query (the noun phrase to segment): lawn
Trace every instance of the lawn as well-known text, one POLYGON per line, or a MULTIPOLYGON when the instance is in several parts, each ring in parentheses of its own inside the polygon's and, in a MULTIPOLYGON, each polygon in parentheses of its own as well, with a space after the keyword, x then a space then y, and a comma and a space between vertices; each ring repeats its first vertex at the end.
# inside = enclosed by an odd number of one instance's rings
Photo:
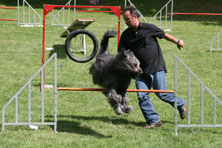
MULTIPOLYGON (((159 100, 154 94, 150 94, 155 107, 163 122, 163 126, 151 130, 143 129, 146 124, 138 104, 136 93, 127 93, 130 99, 130 103, 134 108, 131 114, 116 115, 101 92, 65 92, 60 91, 58 94, 58 122, 57 135, 53 131, 53 127, 49 126, 39 126, 39 130, 33 130, 25 126, 7 126, 3 132, 0 132, 0 147, 6 148, 17 147, 42 147, 89 148, 127 148, 131 147, 144 148, 153 147, 188 148, 190 147, 195 148, 204 147, 217 148, 221 146, 222 128, 179 128, 177 137, 174 131, 174 109, 169 105, 159 100)), ((221 17, 201 16, 174 16, 173 27, 173 31, 169 33, 184 41, 185 47, 178 51, 176 45, 163 39, 159 40, 167 66, 168 72, 166 76, 168 89, 174 89, 174 56, 178 56, 219 99, 222 98, 221 84, 222 80, 221 76, 222 70, 220 65, 222 57, 222 51, 216 51, 210 53, 210 41, 221 29, 221 17)), ((41 66, 42 50, 42 27, 19 27, 16 22, 0 21, 0 73, 1 77, 0 82, 0 110, 41 66)), ((94 88, 98 87, 93 84, 89 69, 94 60, 87 63, 76 63, 69 59, 64 50, 65 39, 59 37, 64 30, 62 26, 51 26, 51 15, 47 15, 46 22, 46 47, 52 47, 56 50, 46 51, 46 60, 56 51, 58 58, 57 70, 58 76, 58 87, 75 87, 94 88)), ((93 32, 100 41, 105 31, 109 29, 117 30, 117 16, 107 13, 78 13, 78 17, 85 18, 94 18, 96 21, 90 25, 87 29, 93 32)), ((200 85, 191 77, 191 123, 200 124, 200 85)), ((32 112, 31 116, 33 121, 41 121, 41 107, 40 78, 38 75, 33 81, 31 85, 32 95, 32 112)), ((178 95, 187 100, 187 72, 183 69, 181 65, 178 65, 178 95)), ((208 124, 213 124, 213 99, 204 91, 204 121, 208 124)), ((45 89, 45 117, 46 121, 53 121, 53 89, 45 89)), ((167 1, 159 0, 154 2, 141 0, 134 3, 142 12, 146 12, 144 5, 153 4, 149 6, 147 12, 156 12, 167 1), (154 9, 150 6, 155 6, 158 8, 154 9)), ((19 122, 27 121, 28 110, 27 95, 26 89, 19 98, 19 122)), ((219 10, 222 6, 214 0, 208 9, 209 1, 203 1, 198 5, 201 12, 205 11, 219 13, 219 10)), ((175 4, 175 11, 192 12, 197 12, 195 2, 190 5, 177 1, 175 4), (183 9, 179 9, 181 5, 184 5, 183 9)), ((45 83, 49 84, 53 84, 53 62, 47 66, 45 73, 46 77, 45 83)), ((0 18, 16 18, 17 14, 12 10, 0 9, 0 18)), ((14 121, 14 116, 15 107, 13 102, 7 111, 7 121, 14 121)), ((110 47, 111 53, 115 54, 117 50, 117 38, 110 40, 110 47)), ((217 105, 217 123, 222 125, 222 119, 221 106, 217 105)), ((17 4, 4 0, 0 2, 0 6, 14 6, 17 4)), ((43 10, 40 4, 35 1, 36 10, 41 16, 43 10)), ((179 119, 179 124, 187 124, 187 119, 183 121, 179 119)), ((129 88, 135 88, 135 82, 134 79, 129 88)), ((58 0, 55 2, 60 5, 62 2, 58 0)), ((107 0, 100 3, 109 4, 107 0)), ((115 0, 112 5, 118 4, 115 0)), ((146 14, 147 19, 151 16, 146 14)), ((0 126, 2 122, 0 119, 0 126)))

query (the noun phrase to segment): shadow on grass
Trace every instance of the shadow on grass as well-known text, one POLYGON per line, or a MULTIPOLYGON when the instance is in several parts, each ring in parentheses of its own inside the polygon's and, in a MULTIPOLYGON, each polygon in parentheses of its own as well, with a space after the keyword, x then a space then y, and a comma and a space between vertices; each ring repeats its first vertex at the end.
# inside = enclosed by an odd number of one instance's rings
MULTIPOLYGON (((99 116, 84 116, 66 115, 59 115, 58 118, 67 118, 67 120, 62 120, 58 119, 57 126, 57 131, 60 132, 76 133, 79 134, 93 136, 101 138, 110 138, 113 136, 109 135, 104 135, 97 132, 89 127, 85 126, 81 126, 80 122, 76 122, 79 121, 85 122, 96 121, 101 121, 106 123, 110 123, 116 125, 122 125, 122 124, 126 125, 131 124, 137 126, 142 127, 146 125, 145 122, 138 122, 130 121, 125 119, 113 117, 99 116), (75 121, 70 121, 70 119, 77 120, 75 121)), ((53 118, 53 116, 49 116, 47 117, 53 118)), ((52 129, 55 127, 51 126, 52 129)))
POLYGON ((145 126, 145 122, 138 122, 130 121, 126 119, 114 117, 98 116, 79 116, 75 115, 77 116, 73 115, 61 115, 57 117, 61 118, 59 117, 64 118, 69 118, 74 119, 80 121, 78 120, 93 121, 101 121, 106 123, 110 123, 116 125, 121 125, 125 124, 123 125, 131 124, 137 126, 141 126, 139 127, 145 126))
POLYGON ((74 133, 84 135, 90 136, 94 136, 100 138, 109 138, 113 137, 111 135, 107 136, 97 132, 97 131, 94 130, 89 127, 85 126, 81 126, 80 123, 80 122, 71 121, 63 120, 59 120, 57 124, 57 131, 59 132, 63 132, 74 133))
MULTIPOLYGON (((136 126, 142 127, 146 125, 146 124, 145 120, 144 122, 139 122, 131 121, 126 119, 115 117, 111 116, 113 117, 101 116, 86 116, 70 115, 60 115, 56 117, 60 118, 64 118, 73 119, 79 121, 81 120, 86 121, 101 121, 105 123, 110 123, 114 125, 131 125, 129 124, 136 126)), ((171 124, 174 124, 174 122, 172 121, 161 121, 165 124, 167 123, 171 124)))
POLYGON ((65 51, 65 45, 64 44, 62 45, 53 45, 53 49, 55 50, 51 50, 49 54, 49 58, 50 57, 55 53, 57 53, 57 57, 60 59, 66 59, 67 57, 67 55, 65 51))
POLYGON ((202 127, 198 128, 191 127, 193 128, 178 128, 178 135, 181 133, 189 134, 198 132, 201 133, 205 133, 218 134, 216 135, 221 134, 222 134, 222 132, 221 128, 211 128, 213 127, 209 128, 204 127, 203 129, 203 127, 201 128, 202 127))

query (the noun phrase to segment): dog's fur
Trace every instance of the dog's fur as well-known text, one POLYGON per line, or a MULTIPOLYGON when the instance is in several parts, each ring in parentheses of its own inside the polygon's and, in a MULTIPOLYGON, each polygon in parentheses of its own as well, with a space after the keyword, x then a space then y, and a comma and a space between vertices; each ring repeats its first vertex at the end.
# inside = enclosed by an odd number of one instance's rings
POLYGON ((132 51, 127 50, 123 49, 115 56, 110 54, 109 51, 108 46, 108 42, 110 37, 115 37, 117 33, 114 31, 107 31, 104 35, 102 40, 101 43, 100 51, 96 58, 96 60, 92 65, 90 68, 90 73, 92 76, 94 84, 97 84, 105 89, 103 92, 106 97, 108 98, 108 102, 109 102, 117 115, 121 114, 124 112, 126 113, 130 113, 133 107, 128 105, 128 98, 126 94, 127 89, 130 84, 132 78, 136 78, 136 76, 142 72, 142 71, 140 67, 140 63, 136 57, 134 55, 132 51))

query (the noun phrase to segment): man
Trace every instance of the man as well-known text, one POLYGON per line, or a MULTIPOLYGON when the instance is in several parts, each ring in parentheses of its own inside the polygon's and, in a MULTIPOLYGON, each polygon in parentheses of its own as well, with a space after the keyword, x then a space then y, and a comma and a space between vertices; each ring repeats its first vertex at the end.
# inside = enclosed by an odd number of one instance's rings
MULTIPOLYGON (((154 25, 146 23, 139 22, 139 14, 137 10, 133 7, 125 7, 123 10, 123 16, 125 23, 128 27, 122 34, 120 40, 118 51, 124 48, 128 49, 133 51, 135 55, 138 59, 140 61, 143 72, 136 80, 136 85, 137 89, 151 89, 151 88, 159 90, 166 90, 165 75, 166 70, 166 66, 162 54, 161 49, 157 40, 158 39, 164 38, 176 44, 179 49, 184 46, 184 42, 178 39, 171 35, 164 32, 158 28, 154 25)), ((147 123, 147 127, 146 125, 145 128, 154 128, 162 125, 159 116, 154 107, 149 97, 149 93, 140 92, 136 95, 138 95, 139 105, 147 123)), ((155 93, 159 98, 165 102, 169 103, 170 105, 174 106, 175 95, 172 93, 155 93)), ((185 103, 183 99, 177 97, 177 108, 179 111, 181 119, 186 119, 186 112, 185 103)))

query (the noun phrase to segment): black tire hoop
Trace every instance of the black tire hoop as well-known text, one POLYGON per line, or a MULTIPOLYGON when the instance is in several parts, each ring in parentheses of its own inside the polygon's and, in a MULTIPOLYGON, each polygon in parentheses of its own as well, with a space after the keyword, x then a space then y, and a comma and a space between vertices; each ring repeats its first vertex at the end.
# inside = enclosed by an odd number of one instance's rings
POLYGON ((96 56, 98 49, 98 41, 95 35, 91 32, 84 29, 77 29, 79 30, 72 31, 68 36, 65 42, 65 50, 70 59, 74 61, 79 63, 83 63, 87 62, 91 60, 96 56), (88 36, 92 39, 94 46, 92 53, 88 56, 83 58, 79 58, 73 55, 71 51, 71 42, 72 38, 73 38, 79 34, 84 34, 88 36))

